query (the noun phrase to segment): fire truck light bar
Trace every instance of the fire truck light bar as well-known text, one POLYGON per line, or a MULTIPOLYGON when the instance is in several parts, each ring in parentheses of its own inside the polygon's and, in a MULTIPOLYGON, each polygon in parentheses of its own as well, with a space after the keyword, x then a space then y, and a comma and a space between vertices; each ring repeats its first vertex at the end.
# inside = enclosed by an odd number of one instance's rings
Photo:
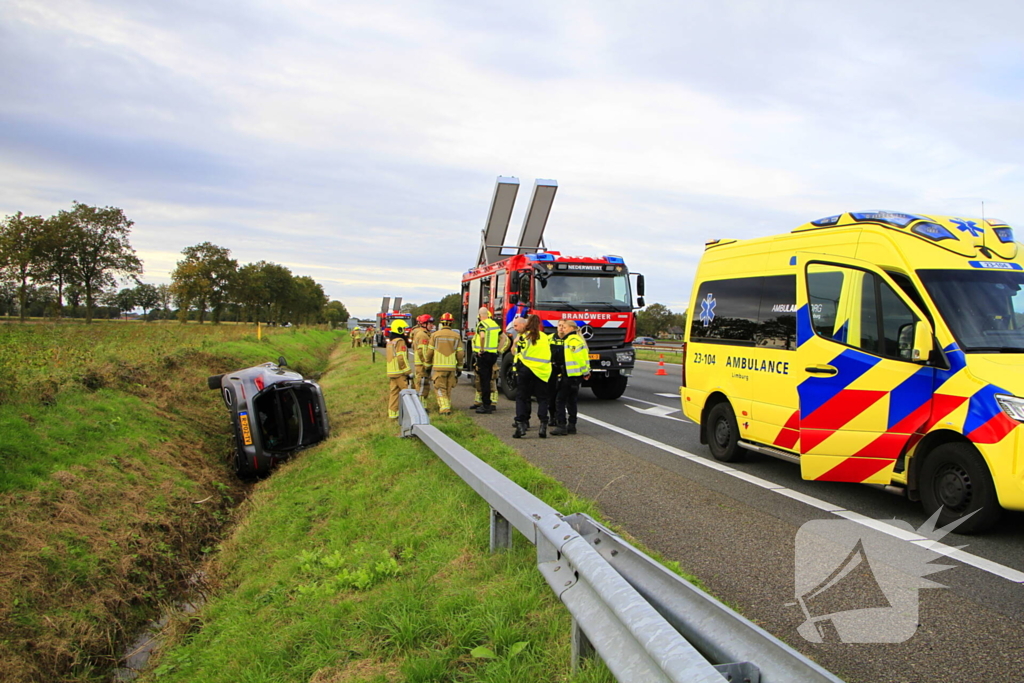
POLYGON ((531 261, 553 261, 556 259, 552 254, 546 253, 527 254, 527 259, 531 261))
POLYGON ((624 265, 624 259, 621 257, 608 255, 603 257, 605 259, 611 264, 615 264, 624 265))

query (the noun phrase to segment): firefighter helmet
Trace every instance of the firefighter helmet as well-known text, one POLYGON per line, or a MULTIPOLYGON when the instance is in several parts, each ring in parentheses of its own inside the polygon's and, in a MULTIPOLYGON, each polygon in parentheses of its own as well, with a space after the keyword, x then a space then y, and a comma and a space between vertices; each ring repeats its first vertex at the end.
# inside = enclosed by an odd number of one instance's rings
POLYGON ((433 322, 432 316, 428 314, 422 314, 416 318, 417 323, 421 325, 425 325, 425 324, 433 322))
POLYGON ((452 326, 454 319, 452 313, 444 312, 440 317, 440 321, 442 325, 447 326, 452 326))
POLYGON ((401 334, 405 330, 408 325, 404 319, 396 319, 392 321, 390 329, 391 332, 401 334))

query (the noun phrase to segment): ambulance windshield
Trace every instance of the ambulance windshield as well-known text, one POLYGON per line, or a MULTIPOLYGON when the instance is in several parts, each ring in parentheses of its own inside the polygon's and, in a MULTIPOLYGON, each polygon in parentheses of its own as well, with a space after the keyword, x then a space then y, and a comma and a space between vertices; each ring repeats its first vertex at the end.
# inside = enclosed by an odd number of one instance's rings
POLYGON ((960 270, 920 270, 919 274, 928 292, 965 353, 1024 353, 1024 271, 960 270))
POLYGON ((581 310, 592 307, 608 309, 631 309, 631 296, 628 277, 625 273, 616 274, 612 273, 562 273, 556 272, 538 277, 535 290, 535 306, 542 308, 581 310))

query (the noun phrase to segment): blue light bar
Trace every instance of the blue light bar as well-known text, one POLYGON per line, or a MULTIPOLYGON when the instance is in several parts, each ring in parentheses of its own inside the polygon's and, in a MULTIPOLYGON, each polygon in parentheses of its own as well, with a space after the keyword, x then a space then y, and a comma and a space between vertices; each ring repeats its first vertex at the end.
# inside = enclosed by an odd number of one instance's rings
POLYGON ((555 261, 555 258, 552 254, 546 253, 527 254, 527 259, 531 261, 555 261))
POLYGON ((1000 227, 993 230, 1000 242, 1005 243, 1010 243, 1014 242, 1014 237, 1012 228, 1008 227, 1000 227))
POLYGON ((876 211, 872 212, 866 212, 850 213, 851 217, 857 221, 875 221, 887 223, 899 227, 905 227, 915 220, 923 220, 925 217, 910 214, 886 211, 876 211))
POLYGON ((837 224, 842 214, 838 214, 840 215, 836 215, 811 221, 811 224, 820 227, 828 227, 833 226, 837 224))
POLYGON ((624 260, 622 257, 616 256, 607 255, 602 258, 607 260, 610 264, 624 265, 624 260))
POLYGON ((946 239, 956 239, 956 236, 943 226, 930 222, 925 222, 917 224, 910 231, 918 235, 937 242, 946 239))

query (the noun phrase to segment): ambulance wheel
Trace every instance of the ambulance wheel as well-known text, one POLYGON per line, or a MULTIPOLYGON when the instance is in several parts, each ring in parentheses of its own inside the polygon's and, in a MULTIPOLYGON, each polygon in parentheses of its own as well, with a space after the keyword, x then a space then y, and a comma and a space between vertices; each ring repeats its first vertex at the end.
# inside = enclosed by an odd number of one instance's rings
POLYGON ((920 489, 922 503, 929 517, 941 508, 936 527, 945 526, 959 520, 965 520, 954 530, 958 533, 967 534, 978 533, 989 528, 999 519, 1001 511, 988 467, 974 447, 965 443, 948 443, 938 447, 928 455, 922 467, 920 489))
POLYGON ((708 441, 711 452, 715 459, 722 462, 736 462, 744 459, 745 451, 738 444, 739 431, 733 410, 728 402, 722 401, 714 406, 708 414, 708 441))
POLYGON ((507 353, 503 357, 500 363, 497 380, 498 388, 504 395, 509 400, 515 401, 517 397, 517 377, 513 362, 513 353, 507 353))

